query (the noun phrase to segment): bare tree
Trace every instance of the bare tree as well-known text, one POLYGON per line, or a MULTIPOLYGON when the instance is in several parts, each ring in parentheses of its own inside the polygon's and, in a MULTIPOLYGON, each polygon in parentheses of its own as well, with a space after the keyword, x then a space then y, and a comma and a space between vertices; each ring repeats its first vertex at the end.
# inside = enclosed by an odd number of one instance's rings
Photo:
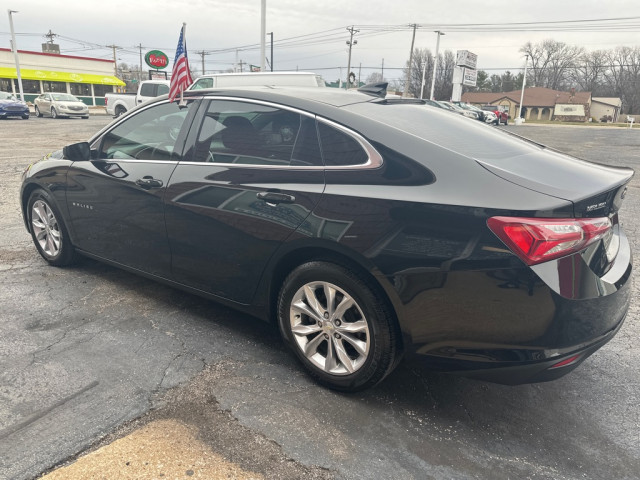
POLYGON ((568 45, 565 43, 549 39, 534 45, 530 42, 526 43, 519 51, 528 55, 532 66, 529 70, 527 81, 529 85, 549 88, 557 90, 566 89, 569 85, 570 74, 574 68, 578 59, 585 53, 582 47, 568 45))
POLYGON ((382 73, 378 72, 374 72, 367 76, 366 81, 365 79, 366 84, 377 83, 383 82, 384 80, 382 73))
POLYGON ((608 53, 608 65, 604 75, 609 87, 610 91, 613 91, 614 95, 622 99, 624 111, 627 113, 635 113, 640 112, 640 47, 619 47, 608 53))
POLYGON ((451 50, 446 50, 442 56, 439 55, 438 62, 438 68, 436 78, 436 83, 434 91, 434 95, 436 99, 447 100, 451 99, 453 87, 453 76, 455 65, 455 57, 451 50))
MULTIPOLYGON (((429 49, 415 49, 413 56, 413 63, 411 71, 411 77, 409 80, 409 86, 408 91, 409 95, 418 98, 424 98, 429 96, 430 81, 433 70, 433 56, 429 49), (425 70, 425 80, 424 93, 422 90, 423 67, 425 70)), ((409 62, 407 60, 403 75, 406 79, 409 62)))
POLYGON ((572 85, 582 91, 589 92, 596 94, 600 94, 604 93, 605 73, 607 69, 608 55, 606 51, 598 50, 596 51, 583 53, 576 63, 570 74, 570 78, 572 85))

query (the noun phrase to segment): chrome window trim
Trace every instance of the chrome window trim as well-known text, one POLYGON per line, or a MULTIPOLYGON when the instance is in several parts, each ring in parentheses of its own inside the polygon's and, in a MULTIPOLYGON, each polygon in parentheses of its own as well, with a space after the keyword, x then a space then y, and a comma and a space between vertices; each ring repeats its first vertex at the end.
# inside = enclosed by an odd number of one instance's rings
POLYGON ((285 110, 300 114, 326 124, 341 131, 356 140, 366 153, 368 158, 367 162, 355 165, 337 166, 314 166, 292 165, 285 166, 277 165, 244 164, 203 162, 180 161, 180 165, 211 165, 227 167, 268 169, 311 170, 333 171, 334 170, 358 170, 379 168, 383 162, 382 156, 377 151, 366 139, 356 132, 347 128, 340 124, 306 111, 293 107, 272 102, 241 97, 219 96, 207 96, 203 95, 197 97, 200 99, 225 100, 256 104, 285 110))

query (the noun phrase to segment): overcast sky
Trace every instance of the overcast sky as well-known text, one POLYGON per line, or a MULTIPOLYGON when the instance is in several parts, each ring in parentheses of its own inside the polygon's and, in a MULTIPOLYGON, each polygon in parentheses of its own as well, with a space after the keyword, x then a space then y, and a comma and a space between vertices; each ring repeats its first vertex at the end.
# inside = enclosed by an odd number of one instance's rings
MULTIPOLYGON (((590 50, 611 49, 620 46, 640 46, 640 0, 526 0, 461 0, 457 1, 401 0, 384 2, 369 0, 266 0, 266 32, 274 33, 274 69, 318 71, 329 81, 337 80, 342 66, 346 73, 348 52, 346 42, 349 38, 347 26, 354 25, 361 31, 354 37, 358 42, 353 48, 351 66, 356 75, 361 64, 362 81, 373 71, 381 71, 383 61, 385 78, 400 78, 410 50, 412 34, 409 24, 418 24, 414 48, 428 48, 435 52, 436 36, 434 30, 440 29, 446 34, 441 37, 440 50, 469 50, 478 55, 478 68, 492 73, 507 69, 522 70, 524 59, 519 50, 528 40, 534 43, 550 38, 590 50), (586 28, 580 23, 561 25, 562 31, 531 31, 526 25, 497 33, 493 27, 510 23, 594 20, 635 17, 637 20, 605 22, 586 28), (482 31, 468 32, 469 27, 454 27, 455 24, 488 24, 482 31), (279 45, 284 39, 309 35, 288 42, 287 46, 279 45)), ((187 41, 191 67, 200 74, 202 66, 200 51, 213 52, 205 56, 206 73, 232 68, 237 58, 249 64, 260 65, 260 48, 234 50, 239 47, 259 44, 261 0, 120 0, 72 2, 59 0, 0 0, 0 47, 10 48, 8 9, 17 10, 13 17, 19 50, 40 51, 48 30, 60 36, 55 39, 64 54, 101 58, 114 58, 109 45, 117 45, 118 63, 139 64, 138 45, 142 44, 143 54, 152 49, 164 50, 172 62, 182 21, 187 23, 187 41), (228 52, 212 53, 223 48, 228 52)), ((269 35, 265 55, 270 56, 269 35)))

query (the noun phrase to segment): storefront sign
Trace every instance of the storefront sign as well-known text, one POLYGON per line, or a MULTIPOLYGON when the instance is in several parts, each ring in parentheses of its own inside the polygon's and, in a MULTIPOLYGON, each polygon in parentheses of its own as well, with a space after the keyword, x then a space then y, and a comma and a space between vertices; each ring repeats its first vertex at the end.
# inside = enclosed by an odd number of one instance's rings
POLYGON ((158 50, 152 50, 145 55, 145 61, 148 66, 152 68, 159 69, 163 69, 167 67, 169 62, 168 58, 166 54, 158 50))
POLYGON ((457 53, 456 66, 466 67, 470 69, 476 69, 477 61, 477 55, 469 51, 465 50, 458 50, 457 53))
POLYGON ((566 116, 585 117, 585 106, 581 104, 555 104, 554 115, 557 116, 566 116))
POLYGON ((463 85, 475 87, 477 82, 477 70, 474 69, 464 68, 463 80, 462 83, 463 85))

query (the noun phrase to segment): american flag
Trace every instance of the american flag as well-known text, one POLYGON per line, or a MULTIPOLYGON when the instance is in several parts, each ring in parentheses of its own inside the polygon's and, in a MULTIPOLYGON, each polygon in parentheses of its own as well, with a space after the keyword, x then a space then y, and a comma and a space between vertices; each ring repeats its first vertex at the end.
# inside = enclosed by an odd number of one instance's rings
POLYGON ((181 94, 193 81, 190 74, 185 36, 186 24, 183 24, 180 34, 170 82, 169 101, 173 102, 180 92, 181 94))

